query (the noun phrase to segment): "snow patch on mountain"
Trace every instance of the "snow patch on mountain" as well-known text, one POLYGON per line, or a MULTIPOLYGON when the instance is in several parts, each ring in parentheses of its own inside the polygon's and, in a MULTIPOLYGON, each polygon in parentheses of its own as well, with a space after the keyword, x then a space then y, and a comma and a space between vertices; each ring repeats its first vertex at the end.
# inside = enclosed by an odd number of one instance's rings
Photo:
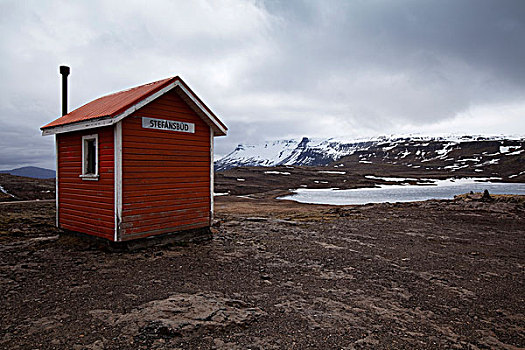
MULTIPOLYGON (((418 162, 429 162, 433 161, 448 162, 456 160, 449 156, 461 147, 461 143, 484 142, 496 142, 495 155, 516 155, 523 151, 521 143, 525 141, 525 136, 476 136, 444 135, 432 136, 410 135, 391 135, 368 138, 346 139, 341 137, 327 138, 308 138, 268 141, 261 144, 251 145, 240 144, 232 152, 215 162, 215 169, 219 171, 241 166, 262 166, 267 167, 283 165, 316 166, 325 166, 344 157, 358 153, 359 163, 369 164, 380 161, 395 164, 399 162, 405 162, 409 158, 415 157, 418 162)), ((459 160, 462 164, 447 164, 448 169, 461 169, 467 161, 480 159, 473 157, 459 160)))
POLYGON ((295 139, 271 141, 256 145, 238 145, 235 150, 219 160, 215 164, 217 170, 223 170, 238 166, 265 166, 288 165, 326 165, 344 156, 352 154, 356 151, 366 149, 372 145, 374 141, 368 140, 345 142, 332 138, 328 139, 310 138, 304 137, 301 139, 295 139))

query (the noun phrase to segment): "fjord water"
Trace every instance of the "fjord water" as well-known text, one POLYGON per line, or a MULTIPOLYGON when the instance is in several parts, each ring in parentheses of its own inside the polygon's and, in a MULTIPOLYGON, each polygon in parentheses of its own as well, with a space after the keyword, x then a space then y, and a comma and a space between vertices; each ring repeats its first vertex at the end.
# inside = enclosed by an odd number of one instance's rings
POLYGON ((481 182, 474 179, 450 179, 446 180, 435 180, 432 184, 420 185, 381 185, 380 187, 344 190, 332 189, 313 189, 301 188, 294 190, 294 194, 279 199, 291 200, 303 203, 339 205, 351 205, 371 203, 399 202, 422 201, 432 199, 452 199, 456 195, 471 192, 482 192, 486 189, 492 194, 516 194, 525 195, 525 183, 500 183, 485 181, 481 182))

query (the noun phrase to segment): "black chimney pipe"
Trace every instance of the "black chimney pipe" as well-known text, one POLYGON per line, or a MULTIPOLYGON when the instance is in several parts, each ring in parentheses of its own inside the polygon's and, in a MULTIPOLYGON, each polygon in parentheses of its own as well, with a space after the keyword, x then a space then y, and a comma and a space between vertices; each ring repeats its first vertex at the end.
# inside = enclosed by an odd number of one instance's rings
POLYGON ((62 76, 62 116, 66 115, 68 113, 67 111, 68 107, 67 100, 67 78, 70 73, 70 67, 66 66, 59 66, 59 71, 62 76))

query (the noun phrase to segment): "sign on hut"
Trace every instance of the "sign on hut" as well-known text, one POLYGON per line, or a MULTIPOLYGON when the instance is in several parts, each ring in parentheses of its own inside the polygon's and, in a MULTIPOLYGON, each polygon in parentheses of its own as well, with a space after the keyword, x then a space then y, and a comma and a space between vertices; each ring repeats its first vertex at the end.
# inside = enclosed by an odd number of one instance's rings
POLYGON ((115 242, 120 242, 196 229, 209 229, 213 218, 213 152, 214 136, 225 136, 228 129, 179 76, 139 86, 96 99, 67 114, 67 77, 70 68, 62 66, 60 70, 63 83, 63 116, 42 127, 42 135, 55 135, 57 180, 56 223, 59 228, 94 236, 115 242))

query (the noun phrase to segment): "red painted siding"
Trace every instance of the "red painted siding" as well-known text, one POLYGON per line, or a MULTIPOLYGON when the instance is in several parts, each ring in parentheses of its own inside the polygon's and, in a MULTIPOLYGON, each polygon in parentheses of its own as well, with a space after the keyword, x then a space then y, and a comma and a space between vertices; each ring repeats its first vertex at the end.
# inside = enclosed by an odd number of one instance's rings
POLYGON ((194 228, 210 226, 210 127, 172 90, 139 110, 122 121, 122 208, 121 240, 126 240, 194 228), (146 117, 195 123, 195 133, 186 133, 142 128, 142 117, 146 117))
POLYGON ((113 126, 63 134, 57 134, 58 150, 59 224, 61 228, 97 236, 113 240, 114 234, 114 141, 113 126), (82 174, 82 135, 98 134, 98 149, 99 177, 98 181, 83 180, 78 176, 82 174))

